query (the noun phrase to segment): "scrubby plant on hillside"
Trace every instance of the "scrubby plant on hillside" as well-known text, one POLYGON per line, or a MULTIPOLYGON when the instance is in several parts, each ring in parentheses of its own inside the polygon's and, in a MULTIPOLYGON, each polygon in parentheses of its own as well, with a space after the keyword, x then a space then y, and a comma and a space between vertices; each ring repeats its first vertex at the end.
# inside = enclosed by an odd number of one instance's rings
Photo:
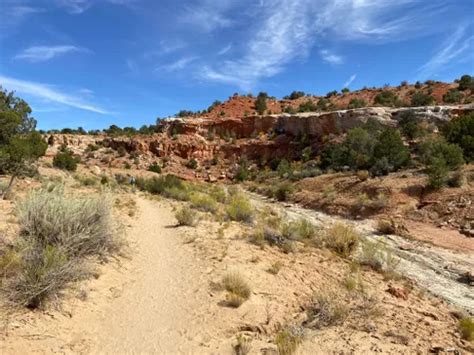
POLYGON ((409 139, 414 139, 418 138, 422 136, 426 133, 413 111, 405 111, 400 114, 399 126, 401 131, 403 135, 409 139))
POLYGON ((374 101, 375 103, 383 106, 396 107, 403 105, 400 99, 394 92, 385 90, 375 96, 374 101))
POLYGON ((291 100, 295 100, 301 97, 304 97, 305 95, 306 94, 302 91, 294 91, 289 95, 284 97, 284 99, 291 100))
POLYGON ((470 162, 474 162, 474 113, 454 119, 444 126, 441 132, 448 142, 459 145, 463 151, 464 157, 466 161, 470 162))
POLYGON ((245 301, 250 298, 251 294, 251 289, 249 285, 241 275, 240 273, 236 272, 229 272, 225 274, 222 280, 222 287, 228 292, 228 296, 227 301, 229 306, 237 308, 245 301))
POLYGON ((363 99, 352 98, 349 103, 347 108, 350 109, 362 108, 367 106, 367 102, 363 99))
POLYGON ((263 115, 267 109, 267 101, 268 97, 267 93, 263 92, 260 92, 257 97, 255 104, 255 108, 257 112, 259 115, 263 115))
POLYGON ((435 139, 431 139, 424 142, 418 147, 419 151, 419 159, 425 166, 428 177, 428 185, 434 189, 438 189, 445 185, 448 181, 449 172, 458 170, 464 162, 462 149, 458 145, 448 143, 442 139, 439 138, 435 139))
POLYGON ((32 176, 36 171, 33 163, 46 152, 47 144, 36 130, 36 120, 30 116, 32 111, 29 105, 23 100, 15 96, 13 92, 4 91, 0 86, 0 174, 6 174, 10 175, 10 180, 7 186, 2 192, 1 199, 10 192, 16 178, 20 176, 32 176))
POLYGON ((45 300, 57 295, 66 285, 88 276, 84 266, 86 258, 101 257, 117 252, 122 244, 119 231, 112 219, 110 201, 106 198, 76 198, 66 197, 60 188, 55 188, 50 192, 43 190, 36 191, 17 204, 17 214, 21 233, 16 245, 16 250, 21 261, 18 271, 2 285, 2 292, 6 294, 9 300, 18 304, 34 308, 41 306, 45 300))
POLYGON ((244 195, 239 194, 232 196, 226 209, 227 215, 231 220, 245 222, 251 222, 253 218, 254 214, 254 209, 250 201, 244 195))
POLYGON ((459 80, 459 90, 463 91, 466 90, 474 90, 474 79, 472 76, 468 75, 463 75, 459 80))
POLYGON ((338 223, 328 229, 324 238, 325 244, 328 248, 332 250, 339 255, 343 257, 347 257, 351 255, 355 250, 360 240, 359 234, 350 226, 338 223))
POLYGON ((69 171, 76 171, 77 167, 77 165, 80 159, 77 157, 75 157, 71 151, 67 149, 63 149, 65 150, 58 152, 54 158, 53 159, 53 166, 57 167, 57 168, 69 171))
POLYGON ((318 110, 318 106, 313 103, 312 101, 308 99, 308 100, 298 106, 298 112, 314 112, 318 110))
POLYGON ((178 210, 175 214, 175 218, 177 219, 179 227, 180 226, 194 226, 196 223, 196 214, 193 210, 188 207, 182 207, 182 208, 178 210))
POLYGON ((149 171, 154 172, 159 174, 160 172, 161 174, 161 168, 158 164, 157 162, 153 162, 153 163, 149 165, 148 170, 149 171))
POLYGON ((431 105, 435 103, 435 99, 430 95, 424 93, 420 91, 417 91, 412 95, 411 100, 411 106, 426 106, 431 105))
POLYGON ((390 172, 396 171, 403 167, 406 167, 410 162, 410 154, 408 149, 404 144, 401 138, 399 131, 391 128, 387 128, 382 131, 378 138, 377 144, 374 146, 373 161, 374 166, 383 161, 387 161, 388 163, 387 169, 376 170, 373 166, 371 170, 374 175, 383 175, 390 172))
POLYGON ((448 92, 447 93, 443 95, 443 101, 446 103, 452 103, 452 104, 461 102, 463 97, 462 93, 457 89, 453 89, 455 88, 448 90, 448 92))

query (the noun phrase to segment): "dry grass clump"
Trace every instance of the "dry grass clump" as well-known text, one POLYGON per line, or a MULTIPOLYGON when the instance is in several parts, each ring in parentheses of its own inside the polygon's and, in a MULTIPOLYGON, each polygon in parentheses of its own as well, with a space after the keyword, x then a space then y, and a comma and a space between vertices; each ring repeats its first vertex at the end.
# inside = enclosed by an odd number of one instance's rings
POLYGON ((275 344, 277 345, 278 353, 280 355, 291 355, 295 353, 298 347, 301 343, 303 339, 303 336, 301 328, 291 327, 281 331, 276 335, 275 340, 275 344))
POLYGON ((356 173, 357 177, 360 181, 367 181, 370 176, 369 172, 366 170, 361 170, 356 173))
POLYGON ((163 196, 174 199, 174 200, 183 201, 189 201, 190 199, 190 193, 189 188, 184 183, 182 186, 178 187, 179 186, 166 187, 163 191, 163 196))
POLYGON ((324 294, 320 294, 315 296, 312 303, 307 310, 307 319, 305 322, 305 326, 314 329, 318 329, 330 326, 341 325, 349 315, 349 309, 346 303, 339 301, 335 295, 324 294))
POLYGON ((274 275, 277 275, 280 271, 283 266, 283 263, 281 261, 277 261, 273 263, 272 263, 271 267, 268 270, 268 272, 274 275))
POLYGON ((251 339, 250 339, 246 337, 239 333, 236 337, 237 344, 235 345, 234 346, 234 351, 235 355, 246 355, 250 353, 251 349, 251 339))
POLYGON ((384 219, 379 219, 377 222, 376 229, 379 233, 384 234, 392 234, 396 233, 396 228, 393 222, 393 221, 388 220, 384 219))
POLYGON ((343 257, 347 257, 351 255, 353 251, 357 248, 360 238, 359 234, 350 226, 341 223, 337 223, 327 230, 325 237, 325 244, 327 247, 343 257))
POLYGON ((385 245, 382 241, 374 242, 368 240, 364 240, 361 244, 360 252, 357 259, 361 265, 370 266, 373 270, 377 271, 394 272, 400 261, 400 259, 394 255, 385 245))
POLYGON ((228 292, 227 301, 228 305, 236 308, 240 306, 243 302, 250 298, 251 293, 251 289, 249 285, 239 273, 235 272, 229 272, 223 277, 222 282, 222 287, 228 292))
POLYGON ((459 323, 459 329, 461 333, 461 337, 466 340, 471 342, 474 341, 474 320, 471 318, 466 318, 468 317, 461 319, 459 323))
POLYGON ((303 218, 287 223, 282 226, 282 234, 289 239, 296 240, 301 240, 310 239, 315 237, 317 231, 313 224, 307 220, 303 218))
POLYGON ((51 245, 63 248, 68 255, 76 257, 80 256, 104 254, 116 251, 120 244, 117 236, 119 231, 113 223, 111 203, 110 199, 104 196, 89 198, 79 198, 67 197, 59 188, 51 192, 40 190, 31 194, 25 199, 17 203, 16 210, 22 234, 43 246, 51 245))
POLYGON ((179 227, 180 226, 193 226, 195 225, 197 221, 196 214, 193 210, 188 207, 183 207, 175 213, 175 218, 177 219, 179 227))
POLYGON ((241 194, 237 194, 232 196, 228 205, 226 208, 227 215, 231 220, 249 223, 251 222, 254 216, 254 209, 251 203, 248 198, 241 194))
POLYGON ((194 208, 204 212, 216 213, 218 206, 217 202, 214 198, 209 195, 202 193, 193 193, 190 198, 191 206, 194 208))
POLYGON ((82 198, 66 197, 60 189, 54 189, 51 193, 46 190, 40 190, 31 194, 25 199, 17 204, 16 209, 21 230, 21 235, 17 239, 13 250, 14 256, 10 255, 6 264, 11 268, 11 261, 15 259, 16 267, 2 285, 1 290, 8 300, 16 304, 33 308, 39 307, 46 300, 56 297, 64 287, 71 283, 82 279, 88 275, 86 261, 93 257, 104 257, 118 251, 122 244, 118 230, 112 220, 110 199, 104 198, 82 198))
POLYGON ((82 186, 96 186, 98 183, 98 181, 96 177, 95 176, 87 175, 82 175, 76 174, 75 176, 74 174, 74 179, 78 181, 82 186))

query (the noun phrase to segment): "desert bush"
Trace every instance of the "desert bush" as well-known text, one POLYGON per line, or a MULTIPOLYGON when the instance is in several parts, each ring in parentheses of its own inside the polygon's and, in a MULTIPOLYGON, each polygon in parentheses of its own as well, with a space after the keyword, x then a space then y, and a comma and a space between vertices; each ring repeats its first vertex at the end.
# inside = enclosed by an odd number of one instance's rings
POLYGON ((448 90, 448 92, 447 93, 443 95, 443 101, 446 103, 452 103, 452 104, 456 103, 460 103, 463 97, 462 93, 457 89, 453 89, 455 88, 448 90))
POLYGON ((251 293, 251 289, 249 285, 239 273, 235 272, 229 272, 225 274, 222 280, 222 286, 228 293, 228 299, 229 305, 234 307, 238 307, 245 301, 250 298, 251 293))
POLYGON ((221 187, 213 185, 212 185, 208 188, 208 192, 210 196, 211 196, 217 201, 221 203, 225 203, 228 197, 226 191, 221 187))
POLYGON ((306 326, 313 329, 320 329, 326 327, 337 325, 341 325, 349 315, 349 310, 346 304, 338 300, 335 295, 323 294, 317 294, 314 298, 307 310, 307 317, 306 326))
POLYGON ((351 99, 349 103, 347 108, 350 109, 362 108, 367 106, 367 102, 365 100, 361 99, 360 99, 355 98, 351 99))
POLYGON ((383 106, 396 107, 403 105, 400 99, 394 92, 390 91, 382 91, 382 92, 376 95, 374 99, 375 103, 383 106))
POLYGON ((231 220, 245 222, 251 222, 253 218, 254 214, 254 209, 251 203, 245 196, 241 195, 232 196, 228 205, 226 208, 227 215, 231 220))
POLYGON ((186 167, 190 169, 196 169, 198 166, 198 164, 197 160, 193 159, 191 159, 186 163, 186 167))
POLYGON ((445 138, 447 142, 458 145, 462 149, 464 157, 466 161, 470 162, 474 161, 474 113, 469 114, 452 120, 442 128, 442 133, 445 138))
POLYGON ((314 104, 311 100, 308 99, 308 100, 303 103, 300 104, 298 108, 298 112, 314 112, 318 110, 318 106, 314 104))
POLYGON ((240 334, 236 336, 237 345, 234 345, 234 349, 235 355, 246 355, 250 353, 251 349, 251 340, 241 334, 240 334))
POLYGON ((290 183, 284 182, 279 184, 278 184, 276 188, 273 192, 274 197, 279 201, 286 201, 291 193, 293 192, 293 187, 290 183))
POLYGON ((291 355, 295 353, 298 347, 301 343, 303 338, 301 332, 296 328, 292 327, 281 331, 276 335, 275 340, 275 344, 277 345, 278 353, 280 355, 291 355))
POLYGON ((191 192, 190 191, 187 187, 187 185, 183 185, 181 188, 176 186, 168 187, 166 187, 162 193, 162 195, 168 198, 169 198, 180 201, 189 201, 191 196, 191 192))
POLYGON ((379 233, 384 234, 394 234, 396 231, 396 229, 393 222, 385 219, 379 219, 377 222, 376 229, 379 233))
POLYGON ((180 226, 194 226, 196 223, 196 214, 193 210, 188 207, 182 207, 182 208, 178 210, 175 214, 175 218, 177 219, 179 227, 180 226))
MULTIPOLYGON (((388 162, 390 172, 399 170, 401 168, 407 166, 410 162, 410 154, 408 148, 405 146, 397 129, 386 128, 379 135, 377 143, 374 147, 373 154, 373 161, 374 165, 378 161, 384 159, 388 162)), ((378 173, 375 170, 374 173, 378 173)))
POLYGON ((75 175, 74 178, 83 186, 93 186, 97 185, 97 180, 94 176, 86 175, 75 175))
POLYGON ((357 178, 361 181, 367 181, 370 176, 368 171, 366 170, 359 170, 356 175, 357 175, 357 178))
POLYGON ((21 261, 20 256, 18 252, 12 248, 0 249, 0 286, 2 282, 1 278, 6 278, 10 276, 16 272, 21 266, 21 261))
POLYGON ((87 275, 79 260, 70 260, 66 252, 62 251, 60 247, 51 246, 51 245, 44 246, 33 242, 24 253, 21 261, 22 269, 18 276, 13 278, 7 282, 8 296, 11 301, 17 304, 31 308, 36 308, 42 305, 48 299, 58 294, 58 292, 71 283, 82 279, 87 275))
POLYGON ((218 205, 216 200, 210 196, 206 194, 197 192, 198 193, 193 193, 190 198, 191 205, 192 207, 201 211, 214 213, 217 211, 218 205))
POLYGON ((281 225, 282 235, 286 238, 294 240, 299 240, 310 239, 316 236, 316 229, 312 223, 302 217, 301 219, 287 223, 281 225))
POLYGON ((58 168, 61 169, 69 171, 76 171, 78 162, 79 162, 79 158, 75 157, 74 156, 69 150, 64 150, 66 151, 58 152, 56 155, 53 159, 53 166, 58 168))
POLYGON ((153 162, 153 163, 149 165, 148 170, 148 171, 157 173, 158 174, 162 173, 161 172, 161 167, 159 166, 157 162, 153 162))
POLYGON ((413 139, 418 138, 422 136, 426 133, 413 111, 407 110, 400 114, 399 126, 401 131, 403 135, 409 139, 413 139))
POLYGON ((430 162, 426 169, 426 172, 428 176, 428 186, 434 190, 437 190, 445 186, 448 180, 449 169, 444 159, 435 157, 431 159, 430 158, 430 162))
POLYGON ((472 76, 468 75, 463 75, 459 80, 459 87, 458 85, 459 90, 463 91, 466 90, 474 90, 474 79, 472 76))
POLYGON ((474 320, 471 318, 465 317, 459 321, 459 329, 461 333, 461 337, 466 340, 469 341, 474 341, 474 320))
POLYGON ((425 106, 432 105, 435 101, 435 99, 430 95, 425 94, 421 91, 417 91, 412 95, 411 100, 411 106, 425 106))
POLYGON ((368 240, 364 240, 361 244, 360 252, 358 256, 358 260, 360 264, 371 267, 373 270, 378 271, 394 272, 396 268, 400 261, 400 259, 393 255, 393 253, 387 248, 383 242, 379 241, 372 242, 368 240))
POLYGON ((257 97, 255 104, 255 108, 259 115, 263 115, 267 109, 267 101, 268 97, 267 93, 263 92, 260 92, 257 97))
POLYGON ((350 226, 341 223, 337 223, 327 230, 324 240, 327 247, 335 252, 341 256, 346 257, 350 256, 355 249, 356 249, 359 242, 360 238, 359 234, 350 226))
POLYGON ((183 181, 174 175, 168 173, 168 175, 156 177, 152 177, 151 179, 143 179, 137 178, 136 183, 139 188, 153 194, 161 194, 167 189, 175 187, 179 189, 183 189, 184 185, 183 181))
POLYGON ((42 190, 31 193, 27 198, 17 203, 16 209, 21 231, 25 238, 30 239, 45 247, 49 245, 62 248, 69 257, 74 257, 90 255, 102 255, 119 250, 120 242, 118 235, 118 231, 112 220, 111 203, 109 199, 105 197, 75 198, 64 195, 60 189, 56 189, 51 192, 42 190))
POLYGON ((283 266, 283 263, 281 261, 277 261, 273 263, 272 263, 271 267, 268 270, 268 272, 274 275, 277 275, 283 266))
POLYGON ((466 182, 466 178, 462 170, 460 169, 452 173, 447 182, 448 186, 453 187, 462 187, 466 182))

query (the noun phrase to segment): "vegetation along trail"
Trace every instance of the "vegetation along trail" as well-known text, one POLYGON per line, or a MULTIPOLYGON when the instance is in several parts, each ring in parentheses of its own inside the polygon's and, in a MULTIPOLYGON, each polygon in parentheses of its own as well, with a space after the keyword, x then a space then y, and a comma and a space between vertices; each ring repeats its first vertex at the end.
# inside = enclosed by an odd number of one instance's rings
POLYGON ((445 299, 451 303, 464 309, 474 315, 474 296, 473 287, 463 280, 465 273, 474 271, 474 253, 471 249, 464 252, 455 252, 424 243, 411 240, 395 235, 382 235, 377 234, 374 221, 369 220, 357 221, 352 221, 328 215, 324 213, 303 208, 296 204, 272 202, 266 198, 253 193, 248 193, 255 205, 260 206, 271 204, 273 208, 284 213, 290 218, 305 218, 320 227, 327 227, 337 222, 349 223, 367 239, 383 243, 387 252, 399 258, 396 270, 405 276, 414 280, 422 287, 435 295, 445 299))

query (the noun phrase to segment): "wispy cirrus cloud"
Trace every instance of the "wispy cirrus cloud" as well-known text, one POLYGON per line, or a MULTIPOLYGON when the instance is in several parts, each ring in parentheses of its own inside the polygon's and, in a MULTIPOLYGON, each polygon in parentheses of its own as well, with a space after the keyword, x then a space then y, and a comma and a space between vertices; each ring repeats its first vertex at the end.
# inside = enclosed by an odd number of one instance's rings
POLYGON ((355 74, 351 75, 349 79, 343 84, 344 89, 345 88, 349 87, 356 78, 357 76, 358 75, 355 74))
POLYGON ((468 25, 462 25, 443 42, 437 52, 422 66, 417 71, 420 78, 423 79, 427 78, 435 74, 450 64, 459 59, 461 55, 467 54, 471 61, 474 60, 474 55, 472 50, 474 46, 474 36, 468 32, 468 25))
POLYGON ((230 15, 226 13, 239 2, 235 0, 200 0, 193 5, 184 7, 184 11, 179 20, 184 23, 193 25, 205 32, 210 32, 217 29, 224 28, 232 26, 235 22, 230 15))
POLYGON ((329 50, 325 49, 321 50, 319 52, 322 60, 332 65, 339 65, 343 63, 344 62, 344 58, 341 56, 336 54, 329 50))
POLYGON ((68 53, 79 52, 91 52, 84 48, 79 47, 71 45, 58 45, 56 46, 35 46, 27 48, 15 56, 14 59, 19 60, 25 60, 31 62, 37 62, 46 61, 54 58, 68 53))
POLYGON ((158 66, 155 70, 158 71, 175 72, 183 69, 187 67, 190 63, 194 62, 197 58, 196 56, 187 56, 189 57, 184 57, 177 60, 173 62, 163 65, 158 66))
POLYGON ((218 56, 223 55, 229 52, 232 48, 232 44, 228 44, 228 45, 220 49, 217 53, 218 56))
POLYGON ((111 114, 108 111, 98 106, 85 102, 82 97, 70 94, 67 94, 62 91, 59 91, 52 86, 47 84, 28 81, 18 79, 0 75, 0 84, 5 88, 9 90, 13 90, 23 95, 27 95, 48 101, 65 105, 71 107, 84 110, 101 114, 111 114))
POLYGON ((40 13, 44 11, 44 9, 24 1, 14 0, 4 0, 0 2, 0 29, 1 31, 0 36, 4 37, 5 32, 15 28, 23 23, 27 19, 31 16, 35 14, 40 13))
MULTIPOLYGON (((206 80, 236 85, 244 89, 254 86, 258 80, 276 75, 285 69, 288 64, 298 58, 306 58, 311 48, 319 43, 346 42, 382 43, 403 40, 442 31, 442 15, 450 4, 449 0, 440 0, 435 3, 416 0, 340 0, 336 1, 330 0, 266 0, 260 2, 259 9, 252 18, 253 25, 245 45, 240 50, 242 56, 219 63, 203 65, 198 75, 206 80), (441 26, 433 26, 434 23, 441 23, 441 26)), ((319 54, 324 61, 334 65, 343 64, 344 57, 327 49, 322 49, 319 54)), ((218 11, 219 16, 225 15, 226 11, 218 11)))
MULTIPOLYGON (((86 11, 96 3, 101 0, 55 0, 57 5, 63 8, 71 14, 81 14, 86 11)), ((138 0, 102 0, 102 1, 116 5, 130 6, 135 4, 138 0)))

